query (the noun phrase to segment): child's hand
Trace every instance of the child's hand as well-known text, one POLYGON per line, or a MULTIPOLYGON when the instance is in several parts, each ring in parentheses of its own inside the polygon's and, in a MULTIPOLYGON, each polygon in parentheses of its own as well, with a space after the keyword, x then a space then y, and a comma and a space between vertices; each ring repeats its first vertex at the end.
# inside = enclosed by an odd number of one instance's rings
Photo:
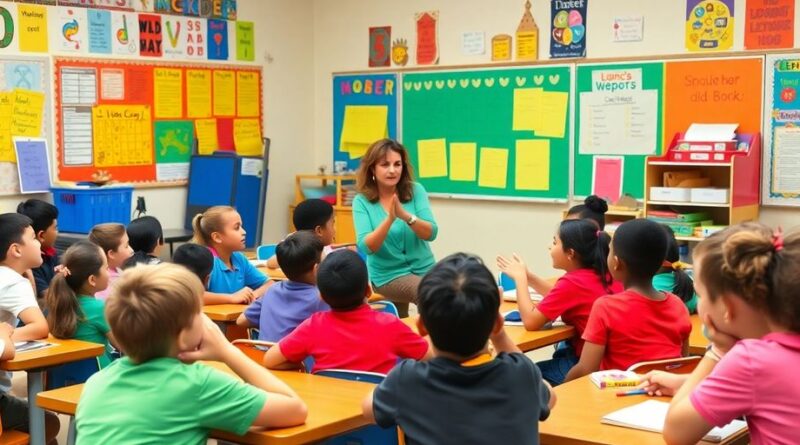
POLYGON ((688 375, 684 375, 674 374, 662 371, 651 371, 643 377, 638 388, 646 390, 650 396, 674 396, 687 379, 688 375))
POLYGON ((0 334, 3 338, 10 337, 13 333, 14 331, 14 327, 7 323, 3 322, 4 323, 0 323, 0 334))
POLYGON ((232 295, 232 303, 237 304, 248 304, 255 300, 256 296, 253 290, 249 287, 245 287, 232 295))
POLYGON ((710 340, 714 346, 716 352, 722 353, 723 355, 729 351, 739 339, 739 338, 732 336, 717 329, 711 318, 706 314, 703 318, 703 323, 706 327, 706 331, 710 340))
POLYGON ((502 256, 498 255, 496 259, 498 268, 516 282, 524 280, 527 281, 528 271, 525 263, 517 254, 513 254, 512 260, 510 260, 502 256))
POLYGON ((179 352, 178 357, 182 362, 191 363, 201 360, 214 361, 224 361, 225 351, 233 347, 217 325, 209 318, 205 314, 201 314, 203 321, 203 333, 200 343, 195 350, 183 351, 179 352))

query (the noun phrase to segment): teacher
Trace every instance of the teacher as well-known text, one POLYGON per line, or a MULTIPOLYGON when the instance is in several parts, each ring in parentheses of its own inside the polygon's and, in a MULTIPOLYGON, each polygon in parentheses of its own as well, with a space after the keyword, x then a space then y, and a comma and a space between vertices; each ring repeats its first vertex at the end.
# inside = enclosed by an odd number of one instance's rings
POLYGON ((407 151, 400 143, 391 139, 383 139, 371 144, 362 160, 357 175, 357 189, 359 193, 353 201, 353 216, 358 248, 367 253, 367 266, 374 291, 396 304, 401 317, 407 317, 409 303, 416 302, 418 286, 423 275, 431 269, 435 261, 428 243, 436 238, 438 230, 425 189, 420 184, 413 182, 413 175, 409 164, 407 151))

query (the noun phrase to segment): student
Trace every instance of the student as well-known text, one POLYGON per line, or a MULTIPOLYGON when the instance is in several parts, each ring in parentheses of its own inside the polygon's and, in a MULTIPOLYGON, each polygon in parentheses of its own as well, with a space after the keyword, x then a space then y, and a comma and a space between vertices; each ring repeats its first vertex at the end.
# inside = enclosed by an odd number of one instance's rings
POLYGON ((210 430, 216 429, 243 435, 251 426, 268 427, 287 427, 301 424, 306 420, 307 408, 294 391, 227 341, 220 329, 201 313, 203 286, 199 279, 184 267, 172 264, 139 266, 125 271, 107 302, 106 313, 110 325, 125 356, 91 377, 85 385, 76 414, 78 444, 149 443, 205 444, 210 430), (245 382, 240 381, 198 361, 222 361, 245 382))
POLYGON ((692 374, 679 376, 661 372, 648 373, 643 386, 653 394, 674 395, 664 426, 664 439, 669 444, 695 444, 714 426, 722 426, 742 416, 747 420, 751 443, 755 445, 797 443, 797 420, 800 416, 800 384, 795 371, 800 368, 800 301, 797 297, 797 290, 800 286, 800 232, 795 232, 784 238, 780 230, 773 231, 761 224, 745 223, 714 234, 696 246, 693 253, 695 272, 695 288, 699 295, 698 310, 710 334, 712 345, 692 374))
POLYGON ((314 360, 314 372, 329 369, 342 369, 372 372, 384 374, 390 371, 401 358, 424 360, 430 358, 428 342, 414 332, 395 315, 374 310, 365 302, 371 293, 369 285, 366 264, 356 252, 345 249, 328 256, 319 267, 317 282, 323 299, 331 307, 330 311, 315 313, 264 355, 264 365, 272 369, 279 369, 289 363, 300 363, 310 355, 314 360))
POLYGON ((115 344, 114 339, 104 315, 104 302, 95 298, 96 292, 106 289, 109 281, 109 275, 106 257, 100 247, 88 241, 79 241, 68 248, 64 255, 62 265, 58 266, 56 275, 53 279, 45 297, 45 305, 47 312, 47 321, 53 335, 57 338, 74 339, 103 344, 106 352, 97 358, 100 368, 108 366, 112 360, 110 345, 115 344))
POLYGON ((197 276, 205 286, 207 286, 214 263, 214 258, 209 249, 194 243, 185 243, 178 247, 175 251, 172 259, 173 263, 181 265, 187 268, 197 276))
POLYGON ((41 246, 41 252, 42 262, 40 266, 32 269, 33 276, 35 280, 37 298, 43 299, 47 288, 55 274, 54 269, 59 263, 57 252, 55 248, 55 243, 58 236, 57 220, 58 216, 58 210, 54 205, 38 199, 30 199, 19 204, 17 208, 17 212, 30 218, 35 235, 41 246))
POLYGON ((601 296, 624 291, 621 283, 614 281, 609 272, 607 262, 610 239, 608 234, 599 230, 596 223, 591 219, 565 220, 560 225, 550 250, 553 268, 562 270, 566 272, 538 304, 532 302, 529 294, 527 268, 516 254, 512 260, 499 256, 497 260, 498 268, 516 281, 517 303, 522 320, 527 330, 537 330, 560 317, 567 324, 575 327, 578 334, 566 347, 558 347, 551 360, 538 363, 544 379, 552 385, 562 384, 566 373, 577 363, 583 348, 584 341, 580 338, 586 327, 593 304, 601 296))
POLYGON ((105 254, 108 265, 108 270, 109 282, 107 288, 95 293, 95 298, 103 301, 106 300, 111 291, 113 284, 122 272, 121 269, 123 265, 133 254, 133 250, 129 244, 129 238, 125 226, 117 223, 96 224, 91 230, 88 239, 93 243, 99 246, 105 254))
POLYGON ((583 204, 579 204, 569 208, 565 219, 590 219, 597 223, 601 230, 604 230, 605 226, 605 215, 608 210, 608 205, 605 200, 595 195, 591 195, 586 197, 583 204))
POLYGON ((162 225, 154 216, 142 216, 131 221, 127 227, 127 231, 130 246, 133 250, 133 255, 125 261, 124 268, 128 268, 140 264, 159 264, 161 261, 159 257, 164 244, 162 225))
POLYGON ((691 314, 696 313, 697 299, 692 279, 684 270, 685 265, 680 261, 677 241, 673 231, 669 226, 663 225, 662 226, 667 236, 668 243, 668 247, 665 260, 658 272, 653 279, 653 287, 657 290, 671 292, 680 298, 684 303, 691 314))
MULTIPOLYGON (((297 231, 302 231, 306 230, 311 231, 320 238, 324 246, 322 254, 323 260, 333 249, 331 246, 335 240, 335 218, 333 206, 329 203, 320 199, 307 199, 298 204, 295 209, 293 215, 293 225, 297 231)), ((271 269, 277 269, 280 267, 274 254, 267 262, 267 267, 271 269)))
POLYGON ((194 235, 193 242, 208 247, 214 257, 214 263, 204 298, 204 304, 248 304, 265 293, 268 287, 272 284, 263 273, 255 268, 241 251, 245 249, 245 232, 240 215, 234 208, 226 206, 214 206, 195 216, 193 220, 194 235))
POLYGON ((403 429, 408 444, 465 443, 539 444, 538 422, 547 418, 555 403, 555 393, 541 377, 538 369, 513 343, 503 329, 503 317, 498 313, 500 298, 494 277, 478 258, 458 252, 440 261, 421 280, 418 295, 419 319, 417 323, 421 335, 430 334, 435 357, 427 362, 403 361, 392 370, 385 379, 363 402, 364 416, 384 428, 396 425, 403 429), (498 353, 497 357, 491 358, 487 342, 490 338, 498 353))
POLYGON ((239 326, 259 328, 259 340, 277 342, 283 338, 314 313, 330 310, 329 306, 321 299, 316 285, 317 271, 323 246, 322 241, 311 231, 300 231, 290 235, 276 246, 276 254, 280 266, 288 279, 277 283, 269 288, 264 297, 254 300, 236 321, 239 326))
MULTIPOLYGON (((31 225, 31 219, 26 216, 15 213, 0 214, 0 324, 15 326, 19 318, 25 325, 12 331, 4 330, 10 337, 10 341, 3 341, 4 345, 12 352, 15 342, 46 338, 49 332, 47 322, 40 309, 31 284, 23 275, 27 270, 39 267, 42 263, 40 243, 31 225)), ((2 412, 2 424, 4 428, 27 430, 28 420, 28 405, 26 401, 12 397, 8 393, 11 388, 11 372, 0 371, 0 412, 2 412)), ((47 436, 50 440, 58 433, 58 420, 55 415, 46 415, 47 436)))
POLYGON ((660 268, 665 256, 667 241, 660 224, 644 219, 636 219, 625 222, 615 231, 608 257, 609 268, 615 280, 623 283, 625 291, 618 294, 600 297, 594 304, 582 337, 585 342, 579 361, 566 375, 566 382, 598 370, 625 369, 638 362, 682 357, 688 354, 688 339, 691 329, 688 311, 679 298, 670 293, 655 290, 652 285, 653 277, 660 268))

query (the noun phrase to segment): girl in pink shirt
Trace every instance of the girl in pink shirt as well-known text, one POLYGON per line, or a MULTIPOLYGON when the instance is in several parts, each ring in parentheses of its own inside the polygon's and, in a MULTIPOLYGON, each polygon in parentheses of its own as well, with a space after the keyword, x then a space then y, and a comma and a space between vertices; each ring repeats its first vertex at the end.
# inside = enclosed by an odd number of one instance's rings
POLYGON ((108 286, 103 290, 95 293, 95 298, 102 300, 106 300, 113 288, 113 284, 120 275, 120 269, 125 261, 129 259, 133 254, 133 250, 129 245, 129 239, 124 225, 115 223, 96 224, 92 229, 89 235, 89 241, 101 247, 106 256, 108 264, 109 280, 108 286))
POLYGON ((732 227, 705 240, 694 249, 695 285, 699 298, 698 310, 713 343, 691 376, 680 376, 657 372, 646 375, 644 385, 652 395, 674 395, 664 427, 664 439, 669 444, 695 444, 715 426, 722 426, 741 416, 746 417, 752 445, 764 445, 797 443, 800 412, 800 381, 796 373, 800 366, 800 301, 797 297, 797 290, 800 286, 800 232, 795 232, 785 238, 780 231, 773 231, 760 224, 749 223, 732 227))

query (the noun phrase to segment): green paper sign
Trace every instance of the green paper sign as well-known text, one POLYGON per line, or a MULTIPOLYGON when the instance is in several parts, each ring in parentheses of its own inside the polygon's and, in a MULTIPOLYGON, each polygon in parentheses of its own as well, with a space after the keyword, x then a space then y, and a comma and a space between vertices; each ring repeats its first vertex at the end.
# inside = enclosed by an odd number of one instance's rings
POLYGON ((254 46, 254 26, 253 22, 237 21, 236 24, 236 38, 237 60, 244 61, 255 61, 254 46))
POLYGON ((154 127, 154 137, 156 153, 156 162, 160 164, 167 163, 189 163, 195 139, 194 130, 194 126, 192 121, 156 121, 154 127))

